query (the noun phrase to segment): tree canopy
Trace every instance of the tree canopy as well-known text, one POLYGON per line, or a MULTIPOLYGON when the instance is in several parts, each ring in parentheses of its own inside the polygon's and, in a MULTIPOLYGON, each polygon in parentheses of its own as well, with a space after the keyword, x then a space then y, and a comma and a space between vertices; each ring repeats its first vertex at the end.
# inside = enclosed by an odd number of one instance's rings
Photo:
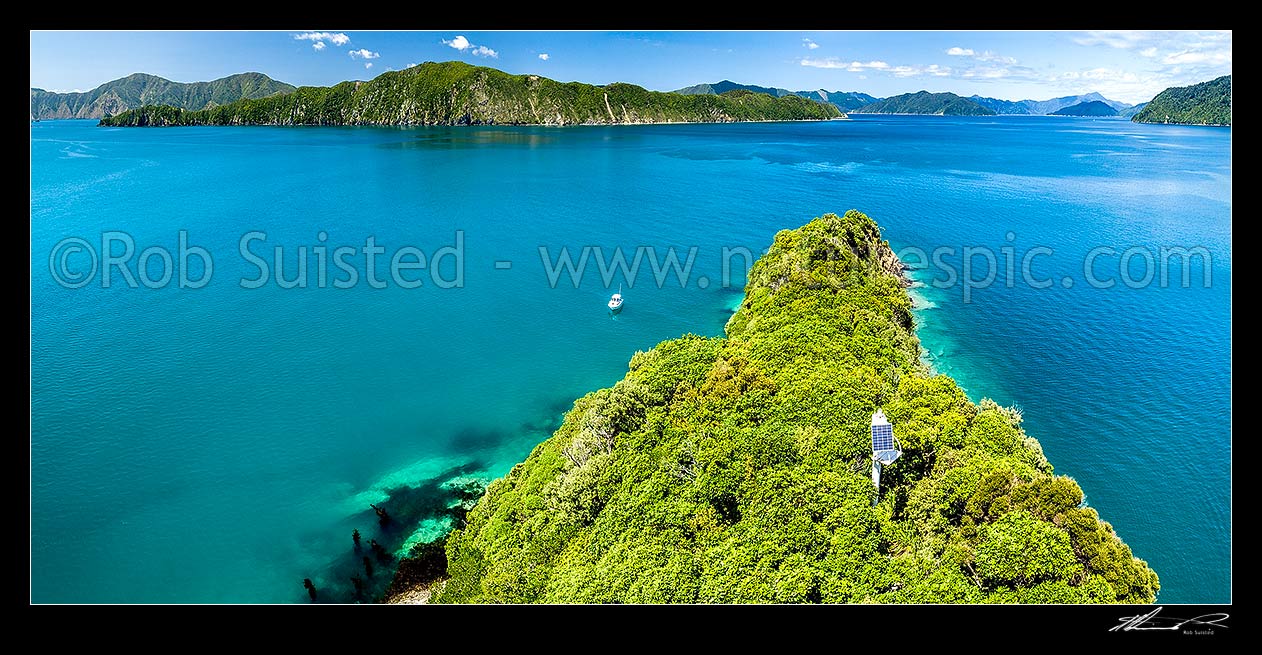
POLYGON ((1231 76, 1227 75, 1210 81, 1186 87, 1175 87, 1167 89, 1159 94, 1131 119, 1136 122, 1192 124, 1205 125, 1231 125, 1231 76))

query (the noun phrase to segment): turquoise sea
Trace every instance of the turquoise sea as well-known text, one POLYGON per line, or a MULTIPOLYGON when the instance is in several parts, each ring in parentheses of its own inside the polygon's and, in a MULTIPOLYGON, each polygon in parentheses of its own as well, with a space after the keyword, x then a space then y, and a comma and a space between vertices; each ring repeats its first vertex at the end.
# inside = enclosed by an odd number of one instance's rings
MULTIPOLYGON (((740 295, 739 271, 723 286, 723 248, 761 253, 775 233, 824 213, 860 209, 880 222, 895 249, 954 247, 941 260, 959 271, 965 246, 993 251, 1000 275, 987 289, 934 286, 948 276, 936 266, 914 271, 919 332, 931 366, 956 378, 972 396, 1018 405, 1057 471, 1077 478, 1091 504, 1162 577, 1161 603, 1231 601, 1231 130, 1138 124, 1123 121, 1041 117, 858 117, 823 123, 532 128, 99 128, 91 121, 48 121, 31 124, 31 598, 37 602, 307 602, 301 580, 312 577, 324 600, 343 600, 361 558, 351 550, 352 528, 396 551, 442 531, 442 509, 455 501, 448 482, 501 476, 550 433, 575 397, 619 380, 632 353, 686 332, 718 335, 740 295), (635 283, 615 276, 628 301, 620 317, 610 318, 594 250, 581 283, 550 284, 540 249, 553 259, 564 246, 577 262, 584 246, 647 253, 635 283), (1118 260, 1135 246, 1159 266, 1161 248, 1203 248, 1213 263, 1170 267, 1169 284, 1125 285, 1118 260), (389 258, 406 245, 432 256, 463 244, 463 286, 443 289, 458 269, 455 255, 403 276, 424 286, 404 289, 388 277, 389 258), (165 251, 178 271, 180 234, 213 257, 212 276, 200 289, 162 283, 165 251), (280 246, 285 280, 297 276, 299 256, 307 256, 308 288, 282 288, 272 267, 262 288, 241 287, 260 272, 239 250, 243 236, 255 231, 248 251, 272 264, 280 246), (682 262, 697 248, 684 289, 673 274, 659 289, 646 256, 674 249, 682 262), (1050 288, 1006 282, 1004 247, 1013 251, 1016 275, 1032 249, 1032 275, 1050 288), (338 246, 354 247, 358 284, 344 289, 332 254, 338 246), (370 236, 381 248, 375 275, 386 288, 370 287, 363 246, 370 236), (1092 275, 1116 282, 1104 290, 1088 284, 1082 262, 1097 247, 1092 275), (65 288, 53 278, 89 271, 96 275, 82 288, 65 288), (369 503, 384 504, 397 519, 379 529, 369 503), (106 256, 124 257, 128 240, 135 246, 128 262, 99 270, 106 256), (327 285, 318 288, 319 248, 324 248, 327 285)), ((1134 249, 1124 273, 1141 282, 1148 259, 1134 249)), ((973 279, 985 278, 986 256, 973 254, 973 279)), ((200 258, 189 256, 188 278, 207 273, 200 258)))

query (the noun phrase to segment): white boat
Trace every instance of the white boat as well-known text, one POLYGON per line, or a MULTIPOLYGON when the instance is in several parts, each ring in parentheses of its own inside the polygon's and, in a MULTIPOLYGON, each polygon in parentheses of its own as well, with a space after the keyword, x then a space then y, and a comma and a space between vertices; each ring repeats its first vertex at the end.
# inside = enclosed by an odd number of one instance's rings
POLYGON ((616 313, 620 312, 623 306, 624 300, 621 294, 621 285, 619 288, 619 292, 612 295, 611 298, 607 304, 611 312, 616 313))

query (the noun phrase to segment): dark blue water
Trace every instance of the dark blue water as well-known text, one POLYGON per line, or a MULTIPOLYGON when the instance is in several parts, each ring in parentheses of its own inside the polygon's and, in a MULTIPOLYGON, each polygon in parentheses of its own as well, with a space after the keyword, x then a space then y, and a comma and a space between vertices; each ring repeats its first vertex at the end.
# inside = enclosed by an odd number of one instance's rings
MULTIPOLYGON (((932 367, 956 377, 971 395, 1018 405, 1058 472, 1076 477, 1092 505, 1162 577, 1162 602, 1226 602, 1230 597, 1230 443, 1231 132, 1223 129, 1137 125, 1113 119, 866 117, 848 122, 588 128, 391 129, 259 128, 102 129, 81 120, 32 124, 31 249, 32 339, 32 596, 35 601, 305 601, 302 577, 329 589, 348 555, 351 528, 375 535, 370 502, 400 502, 399 488, 434 488, 447 480, 500 476, 548 434, 573 398, 621 378, 631 353, 686 332, 718 335, 739 293, 722 285, 722 247, 764 249, 774 233, 823 213, 858 208, 879 220, 895 249, 953 247, 941 260, 959 269, 964 246, 993 248, 1001 274, 989 289, 937 288, 938 268, 917 271, 920 332, 932 367), (99 251, 104 230, 126 232, 138 251, 160 245, 178 262, 179 233, 213 256, 213 276, 203 288, 130 288, 118 267, 75 290, 56 284, 49 256, 66 237, 81 237, 99 251), (616 321, 604 309, 609 295, 592 260, 581 285, 550 285, 539 253, 568 247, 577 261, 584 245, 657 255, 698 249, 684 289, 673 276, 659 289, 647 257, 616 321), (1178 261, 1169 270, 1170 284, 1131 288, 1121 282, 1118 255, 1134 246, 1148 249, 1202 246, 1213 263, 1191 266, 1192 287, 1182 288, 1178 261), (404 245, 431 255, 463 233, 463 288, 440 288, 427 269, 403 274, 424 284, 411 290, 389 281, 388 259, 404 245), (386 289, 368 286, 365 256, 347 257, 361 278, 349 289, 331 287, 343 275, 328 255, 326 288, 318 288, 316 246, 362 248, 370 235, 385 251, 375 268, 386 289), (1032 277, 1055 281, 1049 289, 1005 283, 1003 247, 1011 247, 1018 277, 1023 256, 1038 246, 1054 251, 1032 259, 1032 277), (269 281, 260 289, 241 288, 259 270, 238 252, 242 234, 266 232, 249 250, 269 261, 269 281), (286 279, 297 276, 298 247, 306 247, 309 287, 282 289, 275 280, 275 246, 281 246, 286 279), (1088 285, 1082 261, 1097 246, 1114 249, 1095 261, 1094 276, 1117 281, 1107 290, 1088 285)), ((444 519, 431 516, 415 534, 394 534, 398 548, 441 531, 444 519)), ((71 252, 66 270, 88 270, 88 255, 71 252)), ((152 255, 145 273, 161 282, 162 255, 152 255)), ((1142 281, 1145 259, 1136 253, 1126 273, 1142 281)), ((440 279, 455 279, 455 257, 440 260, 440 279)), ((975 255, 973 278, 984 279, 985 256, 975 255)), ((190 278, 205 273, 193 257, 190 278)))

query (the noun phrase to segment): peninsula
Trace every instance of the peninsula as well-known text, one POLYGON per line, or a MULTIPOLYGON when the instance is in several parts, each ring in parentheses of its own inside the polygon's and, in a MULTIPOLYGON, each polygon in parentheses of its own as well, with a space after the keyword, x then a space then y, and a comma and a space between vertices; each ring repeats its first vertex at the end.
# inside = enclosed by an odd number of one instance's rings
POLYGON ((1164 90, 1131 118, 1133 122, 1197 125, 1230 126, 1232 122, 1231 76, 1227 75, 1205 82, 1185 87, 1175 87, 1164 90))
POLYGON ((1152 603, 1159 579, 1084 502, 1083 492, 1072 479, 1054 474, 1037 441, 1023 433, 1021 412, 985 400, 975 405, 950 377, 931 374, 922 364, 902 266, 871 217, 852 210, 843 216, 827 214, 798 229, 781 231, 751 271, 744 301, 719 339, 687 335, 633 355, 624 380, 577 400, 559 429, 505 477, 493 483, 446 542, 446 562, 429 568, 446 571, 430 602, 691 603, 789 602, 968 603, 1152 603), (869 476, 869 418, 878 407, 889 417, 905 455, 883 473, 878 491, 869 476))

